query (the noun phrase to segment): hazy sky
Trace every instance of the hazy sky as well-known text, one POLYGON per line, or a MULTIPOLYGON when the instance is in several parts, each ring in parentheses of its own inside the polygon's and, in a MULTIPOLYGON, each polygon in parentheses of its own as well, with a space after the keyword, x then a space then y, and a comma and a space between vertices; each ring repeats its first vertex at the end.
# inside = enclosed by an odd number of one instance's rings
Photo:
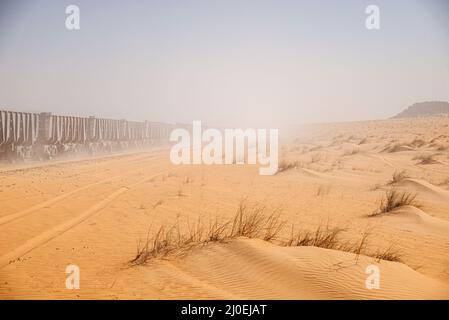
POLYGON ((412 103, 425 100, 449 100, 449 0, 295 1, 272 0, 136 1, 74 0, 66 1, 44 0, 0 0, 0 108, 28 111, 46 111, 63 114, 176 122, 189 122, 195 119, 212 124, 274 126, 284 123, 295 123, 374 119, 390 117, 412 103), (81 30, 67 31, 65 7, 71 4, 79 5, 81 13, 81 30), (365 29, 366 8, 370 3, 380 6, 380 30, 365 29))

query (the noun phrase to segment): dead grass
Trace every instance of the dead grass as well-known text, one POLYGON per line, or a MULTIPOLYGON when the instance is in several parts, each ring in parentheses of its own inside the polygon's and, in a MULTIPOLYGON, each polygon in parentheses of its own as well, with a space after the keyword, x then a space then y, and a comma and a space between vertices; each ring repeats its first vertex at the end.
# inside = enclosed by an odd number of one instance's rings
POLYGON ((412 159, 415 160, 420 160, 415 164, 422 165, 434 164, 438 162, 434 159, 435 154, 422 154, 417 156, 416 156, 412 159))
POLYGON ((223 223, 219 223, 217 219, 216 219, 214 223, 210 224, 208 230, 208 234, 206 242, 216 242, 223 241, 226 237, 226 231, 228 227, 229 223, 230 222, 223 223))
POLYGON ((241 201, 239 205, 237 212, 232 222, 232 227, 229 236, 231 238, 241 237, 255 238, 260 236, 261 231, 264 226, 264 215, 265 207, 257 205, 249 209, 245 201, 241 201))
POLYGON ((386 190, 384 197, 380 200, 379 208, 369 216, 376 216, 380 215, 384 213, 388 213, 392 211, 397 208, 408 205, 412 206, 419 207, 419 205, 416 201, 416 194, 412 194, 408 192, 404 191, 399 191, 394 188, 390 188, 392 189, 386 190))
POLYGON ((152 238, 148 236, 143 246, 141 241, 138 243, 136 256, 130 263, 136 265, 144 264, 148 261, 154 258, 163 258, 170 254, 177 252, 182 252, 196 245, 206 244, 212 242, 219 242, 240 237, 255 238, 262 239, 266 241, 275 241, 282 230, 285 223, 281 218, 281 209, 272 210, 269 214, 265 214, 267 210, 264 206, 258 205, 249 206, 245 200, 242 200, 233 219, 223 222, 216 220, 212 223, 206 225, 199 219, 193 224, 187 223, 187 232, 182 232, 179 221, 170 228, 160 227, 152 238))
POLYGON ((379 249, 373 252, 368 250, 370 232, 366 231, 363 232, 359 240, 355 242, 340 240, 340 236, 345 230, 340 228, 330 227, 328 223, 325 227, 320 225, 315 231, 294 231, 294 226, 292 226, 292 230, 290 236, 286 241, 281 244, 284 246, 313 246, 328 249, 342 251, 355 254, 356 258, 355 258, 357 262, 360 255, 363 255, 375 258, 379 260, 396 261, 400 261, 400 251, 393 249, 393 245, 382 251, 379 249))
POLYGON ((258 204, 249 206, 247 200, 242 200, 233 219, 222 222, 218 220, 205 224, 199 219, 193 224, 187 223, 187 228, 182 229, 179 221, 169 228, 162 226, 150 237, 151 226, 145 241, 138 241, 136 256, 130 261, 130 265, 142 265, 156 258, 161 258, 184 253, 194 247, 211 243, 222 242, 240 237, 255 238, 285 246, 311 246, 354 253, 357 258, 361 254, 385 260, 398 261, 398 254, 390 248, 383 252, 379 251, 371 253, 366 250, 368 241, 368 233, 364 232, 360 240, 356 242, 344 241, 340 239, 340 234, 345 230, 337 227, 330 227, 328 222, 325 226, 320 225, 313 231, 295 230, 292 225, 291 234, 286 238, 280 237, 285 226, 285 222, 281 217, 280 209, 272 210, 266 214, 267 208, 258 204))
POLYGON ((420 148, 421 147, 425 145, 426 143, 425 141, 417 138, 415 138, 410 144, 411 146, 420 148))
POLYGON ((274 212, 266 218, 265 225, 265 229, 264 233, 263 240, 267 241, 271 241, 276 240, 278 236, 281 232, 283 229, 285 225, 285 221, 281 219, 281 215, 280 211, 278 212, 274 212))
POLYGON ((336 249, 339 245, 338 236, 343 230, 339 228, 330 228, 328 224, 326 227, 319 226, 315 231, 301 231, 294 232, 294 226, 292 226, 291 234, 288 240, 283 243, 284 246, 312 246, 329 249, 336 249))
POLYGON ((289 170, 298 168, 300 166, 300 162, 298 161, 289 161, 283 160, 279 162, 277 174, 278 173, 284 172, 289 170))
POLYGON ((359 256, 365 252, 366 252, 367 247, 368 243, 368 238, 370 235, 370 233, 366 231, 364 232, 363 232, 362 236, 359 242, 354 246, 352 246, 349 244, 346 245, 346 249, 350 252, 356 254, 356 260, 358 261, 359 256))
POLYGON ((384 152, 393 153, 403 151, 404 147, 405 147, 409 146, 403 143, 395 143, 395 144, 387 146, 381 151, 384 152))
POLYGON ((409 178, 409 176, 407 175, 405 170, 401 170, 403 171, 395 171, 393 174, 392 178, 387 183, 387 185, 391 185, 396 184, 407 178, 409 178))
POLYGON ((401 254, 401 250, 395 249, 393 245, 390 245, 386 250, 382 251, 378 250, 373 256, 375 258, 380 261, 380 260, 384 260, 396 262, 402 262, 401 254))

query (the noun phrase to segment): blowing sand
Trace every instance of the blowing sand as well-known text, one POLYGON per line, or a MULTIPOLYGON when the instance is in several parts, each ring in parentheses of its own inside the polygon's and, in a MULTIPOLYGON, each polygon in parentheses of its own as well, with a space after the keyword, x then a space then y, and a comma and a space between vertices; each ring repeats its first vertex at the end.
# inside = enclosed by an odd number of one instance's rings
POLYGON ((169 162, 167 150, 162 150, 20 168, 0 168, 0 299, 89 299, 93 298, 120 299, 256 299, 449 299, 449 118, 423 118, 309 126, 299 133, 294 141, 283 145, 280 151, 283 171, 273 176, 259 176, 257 166, 239 165, 213 166, 174 166, 169 162), (356 243, 368 233, 367 241, 360 254, 311 246, 284 246, 281 241, 266 241, 254 238, 238 237, 219 242, 193 245, 181 252, 153 258, 140 265, 129 264, 136 255, 138 243, 152 237, 161 226, 179 225, 184 233, 199 218, 206 225, 216 219, 224 221, 233 217, 242 200, 280 213, 285 225, 279 233, 279 239, 288 239, 292 229, 312 232, 323 225, 342 228, 338 241, 356 243), (379 212, 380 201, 391 189, 417 197, 412 202, 385 213, 379 212), (66 267, 71 263, 80 267, 80 290, 66 289, 66 267), (380 273, 380 289, 367 289, 366 283, 368 265, 378 266, 380 273), (387 261, 372 256, 384 252, 394 252, 399 261, 387 261))

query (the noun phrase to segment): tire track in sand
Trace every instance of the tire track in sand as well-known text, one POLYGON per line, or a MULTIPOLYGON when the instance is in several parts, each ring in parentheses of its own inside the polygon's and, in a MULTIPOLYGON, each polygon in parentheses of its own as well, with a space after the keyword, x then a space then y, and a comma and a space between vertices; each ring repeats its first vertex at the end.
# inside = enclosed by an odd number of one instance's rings
POLYGON ((74 218, 36 236, 8 253, 0 257, 0 268, 2 268, 34 249, 42 245, 71 229, 84 221, 105 207, 119 196, 138 184, 144 183, 154 178, 182 167, 181 165, 176 168, 172 168, 152 175, 127 186, 120 188, 96 204, 92 206, 81 214, 74 218))
MULTIPOLYGON (((142 169, 135 169, 119 175, 94 182, 84 186, 68 192, 45 201, 23 210, 4 216, 0 217, 0 226, 7 223, 15 220, 19 218, 27 215, 53 204, 61 201, 79 192, 100 184, 114 180, 125 176, 131 173, 137 172, 142 169)), ((157 158, 156 156, 151 156, 146 160, 157 158)))

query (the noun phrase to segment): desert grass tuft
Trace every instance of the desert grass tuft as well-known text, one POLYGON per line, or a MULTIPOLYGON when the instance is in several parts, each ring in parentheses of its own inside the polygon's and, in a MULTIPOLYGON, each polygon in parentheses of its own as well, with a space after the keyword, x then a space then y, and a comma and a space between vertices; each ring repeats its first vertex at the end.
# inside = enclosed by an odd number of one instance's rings
POLYGON ((251 206, 244 200, 242 200, 233 219, 221 223, 217 219, 205 226, 199 218, 195 223, 191 224, 187 221, 187 231, 181 232, 179 221, 174 225, 168 229, 161 227, 152 238, 147 237, 144 245, 138 242, 136 257, 129 262, 132 264, 144 264, 148 261, 154 258, 162 258, 170 254, 177 252, 181 252, 193 246, 213 242, 219 242, 240 237, 255 238, 262 239, 266 241, 275 241, 282 230, 285 223, 282 219, 280 209, 273 210, 270 214, 265 214, 266 208, 258 204, 251 206))
POLYGON ((279 235, 282 231, 285 225, 285 221, 281 219, 281 214, 280 210, 276 211, 275 211, 268 216, 265 221, 264 231, 263 236, 263 240, 268 241, 272 241, 277 239, 279 235))
POLYGON ((230 233, 231 238, 241 237, 255 238, 259 236, 263 227, 264 221, 264 215, 265 207, 259 205, 249 208, 246 201, 240 201, 239 207, 235 216, 232 221, 232 225, 230 233))
POLYGON ((384 196, 380 201, 379 208, 369 216, 375 216, 390 212, 397 208, 408 205, 412 206, 419 207, 419 205, 416 200, 416 195, 405 191, 400 191, 394 188, 389 188, 391 189, 387 190, 384 196))
POLYGON ((315 231, 305 231, 301 230, 294 232, 294 226, 292 226, 291 234, 287 241, 282 244, 289 247, 294 246, 312 246, 329 249, 336 249, 339 245, 338 236, 343 230, 339 228, 332 228, 327 225, 324 227, 320 225, 315 231))
POLYGON ((402 151, 404 146, 406 146, 405 144, 401 143, 397 143, 393 144, 386 147, 381 151, 384 152, 393 153, 402 151))
POLYGON ((298 161, 289 161, 283 160, 279 162, 277 174, 278 173, 281 173, 289 170, 298 168, 300 166, 300 162, 298 161))
POLYGON ((405 170, 401 171, 395 171, 393 174, 392 178, 387 183, 387 185, 393 185, 398 183, 407 178, 409 178, 409 176, 407 175, 405 170))
POLYGON ((416 164, 420 165, 424 165, 433 164, 437 163, 437 162, 434 158, 435 155, 427 154, 421 154, 423 155, 419 155, 413 158, 413 160, 419 160, 416 164))
POLYGON ((291 234, 286 238, 280 237, 285 226, 285 222, 281 216, 281 210, 277 209, 264 214, 268 211, 263 205, 249 205, 246 200, 242 200, 233 218, 222 222, 217 219, 205 225, 199 217, 193 224, 187 222, 187 228, 182 229, 179 220, 172 226, 168 228, 161 226, 151 238, 148 233, 145 241, 138 241, 136 256, 130 261, 130 265, 143 265, 156 258, 162 259, 173 255, 185 253, 190 249, 197 246, 220 242, 241 237, 261 239, 284 246, 311 246, 354 253, 357 259, 362 254, 384 260, 399 261, 399 254, 391 248, 384 251, 377 251, 370 254, 366 249, 367 245, 368 233, 364 232, 359 242, 341 241, 340 234, 345 230, 337 227, 331 227, 327 224, 318 226, 314 231, 295 230, 292 225, 291 234))
POLYGON ((383 260, 395 262, 402 262, 401 253, 398 249, 395 249, 391 244, 386 250, 382 251, 378 250, 377 252, 373 254, 373 257, 379 260, 383 260))
POLYGON ((417 138, 415 138, 410 144, 411 146, 420 148, 421 147, 425 145, 426 143, 425 141, 417 138))

